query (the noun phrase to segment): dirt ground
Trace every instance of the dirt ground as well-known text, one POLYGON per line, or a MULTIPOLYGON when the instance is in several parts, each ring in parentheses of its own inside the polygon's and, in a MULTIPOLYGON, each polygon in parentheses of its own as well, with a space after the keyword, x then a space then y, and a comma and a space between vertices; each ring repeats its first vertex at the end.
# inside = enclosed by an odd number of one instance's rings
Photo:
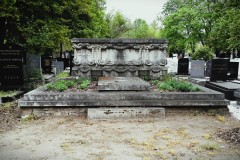
POLYGON ((36 120, 32 120, 15 122, 15 126, 5 130, 2 124, 0 132, 0 160, 6 160, 10 159, 17 160, 49 160, 112 160, 157 160, 161 159, 186 160, 205 160, 209 159, 218 160, 240 160, 240 143, 231 144, 218 137, 216 133, 229 130, 240 126, 240 121, 228 115, 222 116, 218 115, 200 114, 190 114, 180 114, 167 116, 163 119, 131 119, 125 120, 121 119, 115 120, 91 120, 81 117, 50 117, 40 118, 36 120))

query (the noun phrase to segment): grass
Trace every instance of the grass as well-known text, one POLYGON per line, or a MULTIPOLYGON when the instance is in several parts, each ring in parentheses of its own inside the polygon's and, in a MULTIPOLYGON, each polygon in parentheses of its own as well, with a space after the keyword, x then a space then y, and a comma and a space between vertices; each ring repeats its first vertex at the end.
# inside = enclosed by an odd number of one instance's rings
POLYGON ((54 83, 51 83, 47 84, 47 90, 50 91, 56 91, 63 92, 68 89, 71 88, 77 88, 81 90, 84 90, 85 89, 90 85, 91 81, 87 79, 81 78, 82 79, 66 80, 59 80, 54 83))
POLYGON ((16 90, 12 90, 14 91, 0 91, 0 97, 10 97, 15 95, 20 92, 16 90))
POLYGON ((4 103, 0 104, 0 109, 7 110, 8 110, 16 106, 17 106, 16 102, 6 102, 8 103, 4 103))
POLYGON ((202 148, 207 151, 215 151, 220 149, 220 146, 217 144, 210 144, 209 143, 201 145, 201 149, 202 148))
POLYGON ((151 81, 152 84, 156 86, 157 86, 157 87, 160 91, 169 92, 196 92, 201 90, 196 86, 195 86, 189 82, 185 80, 179 80, 170 75, 165 75, 167 76, 164 76, 162 81, 156 80, 151 81))

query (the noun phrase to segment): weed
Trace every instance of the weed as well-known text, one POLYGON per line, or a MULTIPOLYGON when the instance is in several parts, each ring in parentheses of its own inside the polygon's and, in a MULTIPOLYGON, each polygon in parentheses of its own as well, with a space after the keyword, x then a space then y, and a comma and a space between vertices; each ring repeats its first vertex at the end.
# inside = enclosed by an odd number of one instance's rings
POLYGON ((205 133, 202 137, 206 140, 208 140, 212 138, 212 135, 208 133, 206 135, 205 133))
POLYGON ((208 144, 201 145, 201 149, 202 147, 204 150, 211 151, 219 150, 220 146, 217 144, 212 144, 206 143, 208 144))
POLYGON ((172 80, 160 82, 157 84, 157 88, 158 86, 159 90, 164 91, 169 91, 186 92, 196 92, 201 90, 198 87, 194 86, 190 83, 186 81, 182 80, 170 79, 172 80))
POLYGON ((21 121, 24 122, 35 120, 37 119, 37 116, 36 116, 32 114, 30 115, 26 115, 21 118, 21 121))
POLYGON ((225 122, 225 117, 220 115, 218 115, 216 116, 218 121, 223 122, 225 122))
POLYGON ((56 79, 60 79, 69 77, 69 73, 65 72, 61 72, 63 73, 60 73, 56 75, 56 79))
POLYGON ((174 150, 169 150, 168 153, 172 156, 176 156, 177 154, 178 153, 174 150))
POLYGON ((16 90, 12 90, 14 91, 0 91, 0 97, 11 97, 17 94, 18 93, 20 92, 16 90))
POLYGON ((0 104, 0 109, 8 110, 16 106, 17 106, 16 102, 8 102, 6 103, 0 104))
POLYGON ((82 83, 78 86, 79 87, 77 88, 82 90, 87 88, 90 83, 90 81, 89 80, 86 80, 82 81, 82 83))

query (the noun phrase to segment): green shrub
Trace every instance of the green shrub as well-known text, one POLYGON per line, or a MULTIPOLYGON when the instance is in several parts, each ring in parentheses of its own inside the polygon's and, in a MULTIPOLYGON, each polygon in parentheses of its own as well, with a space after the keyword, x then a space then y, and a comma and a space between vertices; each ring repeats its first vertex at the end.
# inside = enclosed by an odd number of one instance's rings
POLYGON ((34 70, 29 70, 28 73, 29 78, 32 79, 30 78, 37 80, 42 80, 42 73, 40 69, 32 69, 34 70))
POLYGON ((206 61, 209 60, 211 60, 214 56, 213 52, 212 51, 209 47, 205 46, 201 46, 195 51, 196 52, 192 54, 192 59, 194 60, 198 60, 202 59, 206 61))
POLYGON ((60 73, 56 75, 56 79, 59 79, 69 77, 69 73, 67 72, 64 72, 60 73))
POLYGON ((193 92, 200 91, 200 89, 198 87, 194 86, 190 83, 186 81, 181 80, 181 81, 173 79, 172 80, 161 82, 158 83, 157 86, 159 89, 159 90, 164 91, 170 91, 185 92, 193 92))
POLYGON ((75 81, 73 80, 68 80, 64 81, 65 85, 69 88, 73 88, 75 84, 75 81))
POLYGON ((54 87, 56 90, 61 92, 67 90, 68 88, 66 84, 59 82, 60 83, 56 83, 54 86, 54 87))
POLYGON ((55 89, 53 84, 51 83, 50 83, 45 86, 47 86, 47 90, 54 90, 55 89))
POLYGON ((90 83, 90 80, 86 80, 82 81, 82 83, 78 86, 79 87, 77 88, 82 90, 87 88, 90 83))

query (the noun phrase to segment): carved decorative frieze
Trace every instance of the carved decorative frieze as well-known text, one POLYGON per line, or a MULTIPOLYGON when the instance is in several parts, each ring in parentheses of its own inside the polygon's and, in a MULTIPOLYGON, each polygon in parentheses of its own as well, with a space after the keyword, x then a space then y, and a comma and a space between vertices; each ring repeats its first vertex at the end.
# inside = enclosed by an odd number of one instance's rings
POLYGON ((162 66, 167 65, 166 54, 167 41, 163 40, 151 39, 74 39, 72 40, 74 51, 74 59, 73 61, 76 66, 80 66, 79 71, 83 73, 90 73, 88 72, 97 68, 112 75, 114 72, 114 76, 118 73, 121 75, 138 74, 138 72, 136 73, 134 72, 141 70, 146 70, 152 73, 157 74, 162 73, 162 66))

